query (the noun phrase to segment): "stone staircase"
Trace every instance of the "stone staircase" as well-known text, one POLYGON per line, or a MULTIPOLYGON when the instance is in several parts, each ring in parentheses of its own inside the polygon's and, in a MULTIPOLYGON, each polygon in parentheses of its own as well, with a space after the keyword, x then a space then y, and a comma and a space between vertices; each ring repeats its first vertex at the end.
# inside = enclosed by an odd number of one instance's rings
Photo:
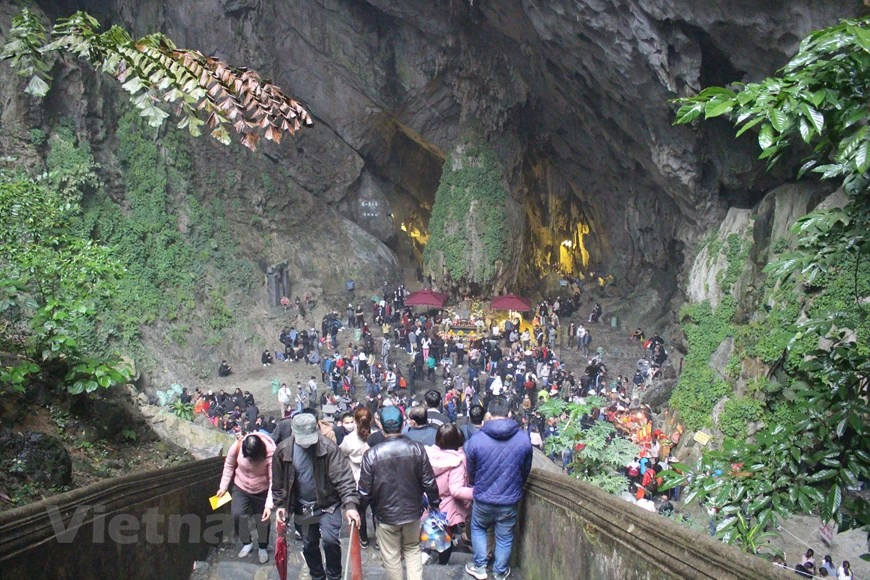
MULTIPOLYGON (((212 549, 207 561, 197 562, 190 580, 275 580, 279 578, 274 561, 274 545, 275 541, 273 532, 268 548, 270 560, 264 565, 257 564, 257 549, 253 550, 249 556, 243 559, 236 557, 241 546, 238 542, 223 543, 217 548, 212 549)), ((453 550, 449 565, 428 564, 424 566, 423 580, 448 580, 471 579, 464 569, 465 564, 473 558, 464 546, 453 550)), ((294 540, 292 534, 288 535, 287 568, 287 580, 308 580, 310 577, 301 552, 303 542, 294 540)), ((386 580, 387 576, 380 559, 380 552, 372 546, 361 551, 363 563, 363 576, 365 580, 386 580)), ((345 525, 342 531, 343 558, 347 559, 347 542, 348 532, 345 525)), ((513 569, 510 578, 522 580, 522 576, 517 569, 513 569)), ((253 534, 255 529, 251 521, 253 534)))
POLYGON ((612 328, 609 318, 599 323, 589 323, 579 316, 575 316, 571 319, 561 321, 564 335, 558 344, 557 351, 560 359, 568 370, 573 370, 574 374, 577 379, 582 376, 589 360, 599 349, 603 349, 604 361, 608 370, 608 385, 619 375, 623 375, 631 380, 637 367, 637 361, 643 357, 644 351, 641 344, 629 338, 631 331, 620 328, 612 328), (568 326, 573 319, 576 326, 582 322, 592 336, 592 342, 589 346, 589 353, 587 357, 583 357, 576 345, 576 339, 569 340, 567 333, 568 326))

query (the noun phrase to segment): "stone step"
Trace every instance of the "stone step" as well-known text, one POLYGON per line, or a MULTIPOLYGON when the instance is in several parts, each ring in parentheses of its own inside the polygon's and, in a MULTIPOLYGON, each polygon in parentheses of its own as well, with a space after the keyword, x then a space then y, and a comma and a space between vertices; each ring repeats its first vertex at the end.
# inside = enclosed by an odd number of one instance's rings
MULTIPOLYGON (((226 541, 212 550, 207 562, 199 562, 189 580, 275 580, 279 578, 274 561, 275 534, 271 533, 268 546, 269 562, 263 565, 257 564, 257 550, 255 549, 244 559, 238 559, 238 552, 241 548, 241 543, 226 541)), ((453 550, 449 565, 427 564, 424 568, 423 580, 450 580, 473 577, 465 574, 464 565, 472 560, 470 546, 462 545, 453 550)), ((291 534, 288 538, 287 560, 288 580, 308 580, 310 576, 302 554, 302 542, 295 540, 291 534)), ((380 554, 373 546, 361 550, 364 580, 379 580, 388 578, 381 563, 380 554)), ((347 553, 348 530, 346 524, 342 530, 343 566, 346 561, 347 553)), ((523 579, 518 570, 512 570, 511 578, 523 579)), ((251 521, 253 535, 256 543, 255 522, 251 521)))
MULTIPOLYGON (((235 558, 235 554, 227 550, 211 562, 200 562, 190 580, 277 580, 279 577, 274 563, 271 559, 273 555, 270 548, 270 562, 262 565, 250 561, 255 555, 242 560, 235 558)), ((471 578, 465 571, 465 564, 471 561, 471 555, 467 553, 453 553, 451 557, 451 563, 447 565, 429 564, 423 567, 423 580, 455 580, 471 578)), ((363 576, 365 580, 387 580, 386 572, 380 562, 379 553, 370 548, 363 551, 363 576)), ((287 580, 306 580, 310 578, 299 551, 291 546, 288 552, 287 580)), ((522 576, 517 569, 512 569, 511 578, 522 580, 522 576)))

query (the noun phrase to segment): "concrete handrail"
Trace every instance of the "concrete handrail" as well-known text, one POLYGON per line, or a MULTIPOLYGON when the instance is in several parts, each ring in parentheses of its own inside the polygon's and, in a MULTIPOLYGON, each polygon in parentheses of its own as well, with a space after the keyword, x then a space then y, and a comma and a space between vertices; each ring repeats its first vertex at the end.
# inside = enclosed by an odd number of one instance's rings
POLYGON ((554 474, 534 469, 526 484, 526 496, 521 506, 519 521, 518 545, 515 550, 518 566, 527 578, 569 579, 584 578, 692 578, 728 579, 732 578, 777 579, 792 578, 790 574, 760 559, 634 505, 588 484, 561 474, 554 474))
MULTIPOLYGON (((224 458, 216 457, 170 468, 128 475, 99 482, 8 511, 0 513, 0 568, 7 577, 70 578, 129 578, 188 577, 194 560, 205 555, 208 545, 200 533, 195 535, 188 526, 179 539, 150 540, 127 543, 114 542, 106 533, 106 526, 121 517, 142 522, 150 510, 164 516, 197 518, 203 523, 211 512, 208 499, 218 488, 224 458), (67 538, 57 532, 73 526, 67 538)), ((131 526, 118 528, 129 535, 131 526)))

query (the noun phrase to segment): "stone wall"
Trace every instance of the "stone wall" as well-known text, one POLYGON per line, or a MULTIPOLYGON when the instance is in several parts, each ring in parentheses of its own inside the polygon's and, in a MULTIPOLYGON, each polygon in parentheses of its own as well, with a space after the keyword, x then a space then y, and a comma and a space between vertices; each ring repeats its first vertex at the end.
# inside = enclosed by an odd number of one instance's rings
MULTIPOLYGON (((0 514, 0 569, 4 578, 86 579, 188 578, 194 561, 204 557, 209 545, 220 540, 215 536, 230 520, 218 527, 207 501, 218 487, 223 459, 216 457, 174 468, 138 474, 99 483, 0 514), (198 533, 185 526, 177 539, 170 534, 173 514, 202 522, 198 533)), ((515 564, 526 578, 554 580, 584 578, 612 578, 646 580, 673 578, 751 578, 755 580, 791 578, 788 574, 767 563, 566 476, 534 469, 527 485, 514 552, 515 564)), ((226 506, 217 513, 229 513, 226 506)))
POLYGON ((592 486, 564 476, 533 470, 526 487, 526 498, 521 508, 518 538, 514 546, 515 563, 525 577, 552 580, 586 578, 612 578, 644 580, 679 578, 695 579, 708 578, 720 580, 734 578, 773 579, 788 578, 792 576, 759 559, 637 507, 592 486))
MULTIPOLYGON (((217 527, 207 499, 218 489, 223 459, 216 457, 173 468, 131 475, 101 482, 0 514, 0 575, 4 578, 30 578, 82 580, 176 578, 189 578, 194 561, 205 556, 208 545, 217 539, 218 528, 226 529, 226 522, 217 527), (173 519, 183 515, 185 526, 173 526, 173 519), (176 538, 170 532, 170 528, 182 530, 176 538)), ((225 505, 218 513, 230 512, 225 505)))
POLYGON ((165 441, 175 444, 187 450, 197 459, 204 459, 216 456, 225 456, 228 452, 230 447, 236 440, 234 436, 212 426, 204 415, 197 415, 194 421, 190 421, 180 418, 163 408, 152 405, 141 405, 140 409, 155 433, 165 441))

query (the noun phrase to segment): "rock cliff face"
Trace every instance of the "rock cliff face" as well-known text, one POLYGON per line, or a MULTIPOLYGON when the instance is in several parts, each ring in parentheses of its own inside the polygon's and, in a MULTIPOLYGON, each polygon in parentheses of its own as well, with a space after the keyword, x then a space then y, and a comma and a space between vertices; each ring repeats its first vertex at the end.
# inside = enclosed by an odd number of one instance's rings
MULTIPOLYGON (((51 17, 63 16, 78 8, 88 10, 105 24, 120 23, 140 35, 160 29, 181 45, 258 69, 309 106, 317 123, 315 128, 258 156, 202 144, 196 163, 221 165, 238 174, 243 211, 261 217, 272 241, 256 241, 248 249, 270 262, 290 261, 292 274, 321 288, 334 287, 345 275, 340 269, 371 257, 369 264, 352 273, 376 285, 419 259, 419 249, 400 227, 404 223, 425 231, 444 159, 470 123, 489 140, 505 168, 512 202, 522 209, 504 226, 522 241, 504 261, 516 274, 519 286, 530 290, 564 253, 577 269, 611 273, 622 296, 634 294, 636 303, 656 304, 642 313, 649 320, 659 317, 676 295, 678 277, 695 242, 733 206, 752 207, 776 179, 762 174, 751 137, 735 142, 727 124, 705 123, 699 127, 673 127, 672 99, 711 84, 756 80, 780 68, 808 32, 860 13, 861 0, 732 1, 700 4, 686 0, 320 0, 177 0, 171 3, 146 0, 38 1, 51 17), (249 172, 271 174, 275 189, 247 188, 249 172), (326 249, 341 248, 342 262, 332 262, 326 249), (331 264, 328 272, 311 272, 313 265, 331 264)), ((84 101, 70 105, 110 155, 112 118, 100 103, 100 87, 87 86, 84 101)))

